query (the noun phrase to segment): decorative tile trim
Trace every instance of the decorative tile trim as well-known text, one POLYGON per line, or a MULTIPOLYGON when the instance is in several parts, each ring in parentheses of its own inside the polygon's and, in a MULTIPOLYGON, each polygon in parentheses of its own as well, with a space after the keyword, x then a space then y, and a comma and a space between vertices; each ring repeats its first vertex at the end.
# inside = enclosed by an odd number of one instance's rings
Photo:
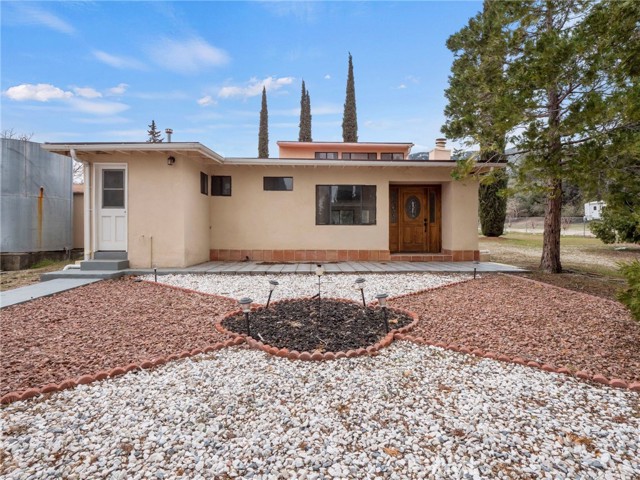
POLYGON ((405 261, 409 262, 464 261, 470 261, 479 260, 479 250, 474 250, 443 250, 440 254, 426 253, 395 253, 391 254, 389 250, 244 250, 222 249, 210 249, 210 261, 236 261, 247 260, 261 262, 336 262, 351 261, 405 261))

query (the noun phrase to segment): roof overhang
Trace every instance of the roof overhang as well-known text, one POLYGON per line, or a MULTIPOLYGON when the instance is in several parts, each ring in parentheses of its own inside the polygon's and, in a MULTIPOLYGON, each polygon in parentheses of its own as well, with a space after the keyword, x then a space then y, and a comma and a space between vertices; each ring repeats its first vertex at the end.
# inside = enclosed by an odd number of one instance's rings
POLYGON ((280 158, 274 159, 248 158, 225 158, 224 165, 239 166, 288 166, 317 167, 321 166, 344 167, 398 167, 427 168, 440 167, 453 168, 457 165, 455 161, 404 160, 391 161, 381 160, 341 160, 301 159, 284 159, 280 158))
POLYGON ((341 150, 347 149, 353 152, 360 151, 358 152, 369 151, 372 149, 395 149, 410 150, 414 145, 413 143, 403 142, 339 142, 317 141, 309 142, 287 141, 278 141, 277 144, 280 147, 295 148, 308 150, 311 147, 316 147, 329 148, 341 150))
POLYGON ((41 145, 44 150, 54 153, 70 156, 73 149, 79 157, 85 154, 100 154, 129 156, 134 153, 140 154, 163 153, 168 155, 175 154, 181 154, 188 157, 198 157, 216 164, 220 164, 224 162, 224 158, 220 155, 207 147, 198 142, 185 142, 129 143, 126 142, 122 143, 45 143, 41 145))

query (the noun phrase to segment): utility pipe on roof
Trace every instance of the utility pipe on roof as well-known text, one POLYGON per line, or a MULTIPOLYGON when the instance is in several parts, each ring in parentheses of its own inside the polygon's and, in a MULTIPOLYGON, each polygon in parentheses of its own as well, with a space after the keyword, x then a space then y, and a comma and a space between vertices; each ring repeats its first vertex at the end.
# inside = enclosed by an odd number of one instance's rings
POLYGON ((89 162, 79 160, 74 149, 70 149, 71 158, 75 161, 83 164, 84 168, 84 192, 83 196, 84 210, 84 260, 90 260, 92 255, 91 248, 91 229, 90 231, 92 210, 91 209, 91 166, 89 162))

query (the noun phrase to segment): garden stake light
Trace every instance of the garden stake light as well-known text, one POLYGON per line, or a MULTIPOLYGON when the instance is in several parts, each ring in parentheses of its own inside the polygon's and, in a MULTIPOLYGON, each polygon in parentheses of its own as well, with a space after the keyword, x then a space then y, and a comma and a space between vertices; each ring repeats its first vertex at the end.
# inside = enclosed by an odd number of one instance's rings
POLYGON ((269 306, 272 294, 275 289, 279 284, 279 282, 275 280, 269 280, 270 287, 270 290, 267 303, 266 306, 267 309, 269 306))
POLYGON ((388 293, 382 293, 377 295, 376 296, 376 300, 377 298, 379 304, 383 311, 384 321, 385 325, 386 333, 389 333, 389 328, 387 316, 386 301, 388 297, 388 293))
POLYGON ((317 297, 320 301, 321 295, 321 277, 324 275, 325 271, 324 267, 320 264, 317 264, 315 271, 315 273, 318 277, 318 293, 311 298, 313 298, 317 297))
POLYGON ((250 330, 250 322, 249 317, 252 300, 253 299, 246 297, 244 297, 239 300, 239 303, 245 315, 246 326, 247 330, 247 334, 250 338, 251 335, 250 330))
POLYGON ((157 284, 157 268, 154 268, 154 279, 157 284))
POLYGON ((364 283, 367 281, 363 278, 361 277, 355 280, 355 286, 360 290, 362 297, 363 308, 367 309, 366 308, 366 305, 364 293, 364 283))

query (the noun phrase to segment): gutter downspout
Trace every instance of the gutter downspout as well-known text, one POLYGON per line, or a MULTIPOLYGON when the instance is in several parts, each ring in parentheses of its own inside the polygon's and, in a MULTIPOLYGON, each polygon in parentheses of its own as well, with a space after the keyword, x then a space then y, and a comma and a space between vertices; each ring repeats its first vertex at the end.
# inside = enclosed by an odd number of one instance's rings
POLYGON ((91 245, 91 217, 92 213, 91 206, 91 166, 89 162, 85 161, 80 161, 77 157, 75 149, 71 149, 70 154, 73 160, 83 164, 84 168, 84 194, 83 198, 84 208, 84 260, 90 260, 92 256, 91 245))

